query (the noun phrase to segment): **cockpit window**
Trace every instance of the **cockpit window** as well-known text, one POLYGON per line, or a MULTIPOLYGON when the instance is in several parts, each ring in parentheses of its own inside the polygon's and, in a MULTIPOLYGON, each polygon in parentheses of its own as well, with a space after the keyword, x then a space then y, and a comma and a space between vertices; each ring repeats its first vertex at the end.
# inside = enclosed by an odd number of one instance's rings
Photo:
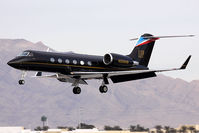
POLYGON ((30 52, 25 51, 23 52, 19 55, 17 56, 32 56, 34 55, 30 52))

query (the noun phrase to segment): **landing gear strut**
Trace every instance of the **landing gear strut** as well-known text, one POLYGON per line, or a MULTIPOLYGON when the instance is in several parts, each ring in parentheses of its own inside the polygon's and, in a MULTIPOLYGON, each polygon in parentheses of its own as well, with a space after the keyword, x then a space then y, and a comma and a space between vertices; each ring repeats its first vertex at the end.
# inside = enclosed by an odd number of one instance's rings
POLYGON ((77 78, 73 84, 71 85, 74 86, 73 91, 74 94, 80 94, 81 92, 81 88, 79 86, 79 82, 80 78, 81 77, 77 78))
POLYGON ((99 91, 102 93, 106 93, 108 91, 108 87, 104 84, 109 84, 107 77, 109 75, 103 75, 103 79, 102 84, 99 88, 99 91))
POLYGON ((18 81, 19 85, 24 85, 25 84, 25 80, 24 79, 26 75, 26 71, 22 71, 22 75, 20 80, 18 81))

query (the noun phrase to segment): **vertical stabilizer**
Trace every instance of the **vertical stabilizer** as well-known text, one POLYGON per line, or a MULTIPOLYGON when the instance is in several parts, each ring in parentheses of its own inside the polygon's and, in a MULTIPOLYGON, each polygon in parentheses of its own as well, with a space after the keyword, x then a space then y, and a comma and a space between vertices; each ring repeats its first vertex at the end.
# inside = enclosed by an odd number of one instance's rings
POLYGON ((145 33, 145 34, 141 36, 137 42, 137 43, 135 47, 132 52, 128 55, 130 57, 135 61, 139 62, 139 65, 142 65, 147 67, 151 56, 152 51, 154 46, 155 40, 160 39, 158 38, 151 38, 153 35, 145 33))

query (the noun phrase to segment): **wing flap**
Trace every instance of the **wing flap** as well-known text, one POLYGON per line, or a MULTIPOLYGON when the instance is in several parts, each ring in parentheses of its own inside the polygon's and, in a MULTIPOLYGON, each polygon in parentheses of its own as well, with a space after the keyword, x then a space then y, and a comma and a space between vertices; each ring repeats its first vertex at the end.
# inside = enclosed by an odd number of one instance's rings
POLYGON ((153 77, 157 77, 156 76, 155 72, 149 72, 147 73, 143 73, 131 74, 125 75, 111 76, 110 78, 114 84, 115 83, 116 83, 128 81, 141 79, 153 77))

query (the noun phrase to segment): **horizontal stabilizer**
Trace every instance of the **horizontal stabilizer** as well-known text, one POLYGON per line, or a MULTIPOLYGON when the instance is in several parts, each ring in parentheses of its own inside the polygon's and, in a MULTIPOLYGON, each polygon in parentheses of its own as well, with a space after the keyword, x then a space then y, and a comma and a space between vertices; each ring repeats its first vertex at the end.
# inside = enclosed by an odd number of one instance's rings
MULTIPOLYGON (((157 39, 162 38, 170 38, 183 37, 192 37, 195 35, 176 35, 172 36, 147 36, 142 38, 147 39, 156 39, 159 38, 157 39)), ((140 38, 132 38, 134 39, 130 39, 130 41, 137 40, 140 38)))
POLYGON ((158 38, 170 38, 183 37, 193 37, 195 35, 177 35, 173 36, 153 36, 143 37, 147 39, 158 38))

